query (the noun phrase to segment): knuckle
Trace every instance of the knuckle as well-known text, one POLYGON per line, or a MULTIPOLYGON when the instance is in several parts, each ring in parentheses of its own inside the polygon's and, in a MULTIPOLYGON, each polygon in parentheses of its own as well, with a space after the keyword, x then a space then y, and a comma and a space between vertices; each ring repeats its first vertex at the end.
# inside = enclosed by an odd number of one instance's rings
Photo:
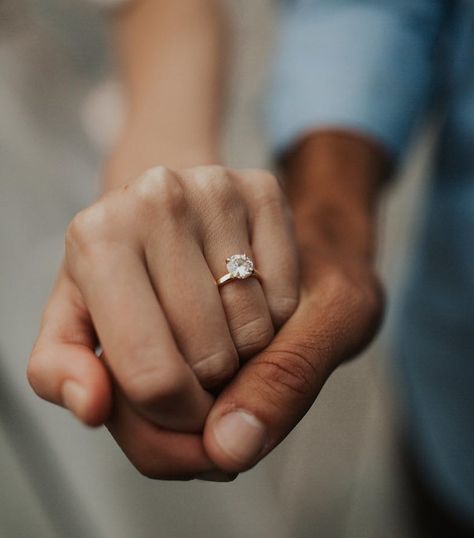
POLYGON ((287 295, 273 298, 271 304, 273 314, 278 325, 280 325, 287 321, 292 315, 295 311, 298 305, 298 297, 295 295, 287 295))
POLYGON ((246 357, 254 354, 265 348, 271 341, 274 335, 274 331, 271 321, 266 317, 261 316, 244 322, 244 323, 234 329, 234 337, 236 346, 239 354, 246 357))
POLYGON ((359 342, 354 344, 355 349, 352 354, 356 354, 361 350, 370 342, 381 324, 383 318, 385 301, 382 287, 380 283, 375 281, 371 282, 354 288, 350 297, 350 301, 355 311, 359 312, 358 324, 360 328, 359 335, 359 342))
POLYGON ((237 191, 228 170, 224 167, 216 165, 211 166, 197 167, 193 171, 194 184, 202 196, 216 204, 228 206, 227 205, 237 199, 237 191))
POLYGON ((197 377, 204 388, 214 388, 222 385, 234 376, 239 366, 238 356, 235 350, 231 349, 227 351, 221 351, 212 354, 196 362, 192 367, 197 377))
POLYGON ((384 296, 382 287, 375 275, 354 278, 341 271, 333 271, 331 276, 324 280, 328 297, 326 304, 327 312, 332 312, 330 326, 333 334, 328 337, 329 347, 336 351, 337 363, 352 358, 362 351, 370 342, 375 335, 383 319, 384 303, 384 296))
POLYGON ((158 368, 156 367, 134 371, 127 375, 122 383, 123 389, 132 403, 140 407, 147 408, 160 404, 164 405, 182 394, 186 387, 187 379, 184 373, 181 369, 175 368, 169 366, 166 368, 158 368))
POLYGON ((314 366, 307 357, 308 353, 308 349, 303 346, 296 344, 280 349, 275 349, 268 353, 254 365, 256 369, 255 373, 260 381, 261 390, 265 392, 269 400, 281 401, 281 396, 290 394, 294 396, 305 397, 313 394, 315 386, 319 386, 318 381, 319 377, 314 366))
POLYGON ((224 166, 218 165, 207 165, 205 166, 200 166, 192 168, 191 172, 195 183, 200 186, 209 186, 214 185, 217 187, 223 183, 229 181, 229 175, 228 171, 224 166))
POLYGON ((276 194, 281 194, 281 190, 279 182, 275 175, 266 170, 261 169, 257 169, 253 171, 257 179, 257 181, 261 188, 276 194))
POLYGON ((186 208, 186 198, 184 189, 177 175, 167 168, 161 166, 152 168, 145 173, 137 182, 136 187, 136 193, 141 212, 142 210, 148 215, 154 215, 158 211, 164 211, 168 214, 170 213, 174 216, 179 216, 183 214, 186 208))
POLYGON ((206 209, 201 214, 201 222, 208 241, 213 241, 221 232, 223 224, 232 222, 237 228, 241 228, 243 222, 247 221, 247 207, 239 190, 236 186, 233 177, 225 167, 215 165, 193 168, 189 176, 193 191, 193 193, 201 207, 206 209))
POLYGON ((348 306, 356 305, 357 306, 362 298, 361 290, 354 280, 343 269, 331 267, 329 270, 323 272, 320 276, 320 284, 324 289, 329 302, 337 304, 340 303, 344 303, 348 306))
POLYGON ((107 234, 107 224, 109 220, 107 217, 107 210, 105 204, 99 202, 77 213, 68 226, 66 233, 66 249, 69 250, 73 249, 86 250, 93 244, 105 238, 107 234))
POLYGON ((383 286, 380 280, 374 275, 371 279, 370 283, 366 288, 364 303, 368 306, 369 310, 370 317, 375 323, 379 323, 383 316, 385 304, 385 294, 383 286))
POLYGON ((342 271, 334 271, 327 280, 327 288, 330 292, 333 291, 332 296, 334 300, 345 304, 346 310, 362 314, 361 318, 367 319, 378 318, 382 315, 384 304, 384 295, 382 286, 379 281, 375 276, 370 276, 366 279, 362 280, 352 278, 342 271))
POLYGON ((246 171, 246 176, 250 184, 260 199, 275 203, 283 201, 283 192, 279 182, 275 175, 266 170, 254 169, 246 171))

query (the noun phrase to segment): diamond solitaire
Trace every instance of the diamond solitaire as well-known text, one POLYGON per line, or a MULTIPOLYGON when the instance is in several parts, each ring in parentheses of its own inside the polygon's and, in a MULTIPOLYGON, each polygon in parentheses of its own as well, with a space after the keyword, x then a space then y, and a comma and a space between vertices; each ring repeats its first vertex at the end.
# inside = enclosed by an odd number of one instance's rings
POLYGON ((232 278, 244 279, 250 277, 254 270, 254 265, 252 260, 245 254, 235 254, 226 259, 226 266, 232 278))
POLYGON ((260 276, 255 269, 252 259, 245 254, 235 254, 226 259, 226 265, 228 273, 217 280, 218 287, 233 280, 243 280, 252 277, 260 278, 260 276))

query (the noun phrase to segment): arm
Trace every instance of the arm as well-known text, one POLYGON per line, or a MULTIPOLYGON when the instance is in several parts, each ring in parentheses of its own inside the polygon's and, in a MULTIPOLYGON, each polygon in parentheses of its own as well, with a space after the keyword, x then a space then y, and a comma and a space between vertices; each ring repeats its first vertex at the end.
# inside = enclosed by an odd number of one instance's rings
POLYGON ((214 405, 207 420, 204 438, 207 452, 219 467, 230 472, 240 472, 251 467, 286 437, 311 406, 328 377, 340 363, 355 356, 368 345, 380 325, 383 311, 383 294, 374 267, 376 201, 389 168, 389 160, 382 150, 364 138, 341 132, 325 132, 307 138, 288 158, 289 196, 293 207, 297 242, 300 254, 301 272, 300 302, 294 314, 277 334, 271 344, 241 369, 236 378, 220 396, 214 405))
POLYGON ((329 2, 331 1, 291 2, 286 16, 274 80, 270 122, 274 147, 284 157, 288 193, 294 213, 296 234, 301 256, 302 282, 300 303, 295 313, 276 336, 270 346, 245 366, 212 408, 205 430, 205 447, 212 458, 221 468, 234 471, 248 469, 275 447, 291 430, 311 406, 329 375, 343 361, 355 356, 370 342, 380 325, 383 309, 383 295, 373 264, 376 230, 376 209, 382 188, 397 158, 404 148, 418 116, 425 107, 430 91, 432 54, 444 11, 444 2, 390 0, 329 2))
POLYGON ((285 11, 277 49, 268 119, 269 132, 273 146, 278 153, 285 151, 308 133, 317 130, 336 127, 371 138, 396 158, 404 151, 414 126, 428 105, 432 91, 432 69, 436 56, 436 43, 449 10, 450 1, 442 0, 342 0, 334 3, 329 0, 289 0, 285 11))
POLYGON ((39 396, 71 410, 83 422, 90 425, 106 424, 122 449, 141 472, 153 478, 190 478, 217 468, 203 448, 202 429, 215 392, 236 373, 240 359, 246 359, 266 347, 278 327, 292 314, 299 298, 297 262, 284 196, 276 179, 266 172, 229 170, 218 165, 202 166, 219 158, 217 149, 221 68, 220 25, 215 0, 158 1, 136 0, 127 11, 118 12, 114 21, 126 95, 127 112, 123 132, 107 168, 106 193, 72 220, 66 235, 65 263, 44 313, 40 332, 31 357, 27 376, 39 396), (218 288, 215 281, 226 272, 226 258, 234 253, 257 253, 258 268, 265 277, 262 285, 255 277, 218 288), (100 361, 94 351, 99 341, 103 352, 100 361))
POLYGON ((225 17, 219 0, 187 0, 180 2, 169 0, 133 0, 124 8, 111 16, 111 32, 113 48, 125 98, 125 119, 115 148, 108 160, 105 177, 107 186, 114 186, 136 176, 157 163, 176 168, 216 163, 220 161, 220 122, 222 114, 223 81, 225 74, 226 46, 225 37, 225 17))
MULTIPOLYGON (((222 17, 216 0, 187 0, 181 3, 170 0, 132 0, 110 14, 112 41, 125 95, 125 119, 115 147, 106 162, 104 191, 112 190, 140 176, 149 168, 158 164, 180 167, 211 163, 218 158, 220 87, 216 82, 222 77, 223 65, 222 17)), ((93 425, 103 423, 109 413, 111 405, 111 388, 108 374, 91 353, 80 354, 77 348, 69 346, 69 353, 82 357, 82 366, 74 366, 74 360, 64 364, 60 352, 51 353, 50 363, 39 353, 40 360, 30 360, 29 377, 36 390, 47 399, 67 406, 85 423, 93 425), (66 379, 75 379, 83 390, 76 390, 65 396, 63 389, 66 379), (56 383, 46 383, 48 370, 55 373, 56 383)), ((35 350, 41 345, 50 345, 55 338, 58 345, 73 344, 70 340, 73 335, 83 351, 95 346, 96 337, 88 309, 65 263, 61 269, 43 319, 43 325, 35 350)))

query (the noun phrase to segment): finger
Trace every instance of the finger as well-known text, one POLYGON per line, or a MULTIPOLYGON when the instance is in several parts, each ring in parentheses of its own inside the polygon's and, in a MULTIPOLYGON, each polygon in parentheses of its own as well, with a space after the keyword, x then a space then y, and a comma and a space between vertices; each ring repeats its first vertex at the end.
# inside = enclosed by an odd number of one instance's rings
POLYGON ((191 235, 184 233, 181 226, 175 226, 170 222, 166 228, 167 240, 163 241, 163 229, 158 240, 152 240, 146 249, 147 263, 153 284, 177 342, 179 348, 204 388, 213 388, 221 386, 234 375, 239 366, 238 355, 231 336, 219 292, 199 245, 191 235), (172 251, 166 246, 173 244, 172 251))
POLYGON ((76 417, 88 426, 99 426, 107 419, 111 405, 111 385, 107 370, 94 353, 95 345, 95 336, 92 324, 78 290, 62 271, 58 279, 44 314, 39 335, 30 358, 27 373, 30 384, 39 396, 51 402, 69 409, 76 417))
POLYGON ((229 472, 239 472, 251 467, 274 447, 289 433, 310 407, 331 371, 342 358, 350 355, 364 330, 362 316, 353 315, 351 311, 358 298, 346 300, 344 293, 335 292, 333 282, 322 280, 314 295, 318 300, 302 298, 297 310, 276 336, 270 346, 245 366, 235 379, 219 397, 207 420, 204 436, 206 449, 210 457, 222 469, 229 472))
POLYGON ((124 395, 117 391, 114 396, 114 409, 111 418, 107 423, 107 427, 127 457, 140 473, 149 478, 167 480, 190 480, 202 474, 213 473, 217 472, 217 468, 207 455, 204 449, 201 435, 175 432, 163 429, 153 424, 138 414, 129 403, 124 395))
POLYGON ((234 380, 219 397, 207 420, 204 436, 206 450, 213 461, 222 469, 229 472, 241 472, 251 467, 283 439, 292 428, 302 417, 314 400, 326 378, 326 369, 323 361, 319 362, 316 355, 317 338, 312 327, 308 327, 304 317, 311 313, 299 309, 276 336, 268 348, 245 365, 234 380))
POLYGON ((177 430, 200 431, 212 401, 210 395, 203 390, 195 376, 180 354, 156 297, 141 256, 125 243, 116 244, 112 242, 92 240, 83 228, 87 223, 76 222, 75 226, 68 234, 68 265, 90 311, 105 357, 117 382, 131 402, 148 418, 161 426, 177 430))
POLYGON ((199 474, 195 477, 197 480, 209 482, 231 482, 235 480, 239 474, 235 473, 227 473, 217 470, 218 471, 213 471, 199 474))
MULTIPOLYGON (((244 359, 251 357, 267 346, 273 337, 274 331, 271 317, 260 282, 253 277, 243 280, 239 279, 228 282, 220 287, 220 294, 233 340, 240 357, 244 359)), ((229 253, 231 249, 225 250, 222 246, 222 251, 214 246, 209 249, 213 251, 207 253, 210 266, 217 267, 217 257, 224 258, 225 254, 218 257, 218 252, 229 253)), ((236 254, 235 246, 232 256, 236 254)), ((245 250, 251 252, 250 247, 245 250)), ((220 265, 225 267, 225 263, 220 265)))
MULTIPOLYGON (((206 192, 214 201, 203 227, 203 245, 204 255, 211 271, 216 279, 226 274, 229 270, 226 265, 227 258, 235 254, 246 254, 252 258, 249 236, 247 212, 236 189, 233 185, 232 179, 226 176, 216 178, 215 182, 208 178, 212 183, 207 185, 206 192)), ((273 338, 273 329, 271 317, 261 285, 256 278, 248 278, 244 280, 233 280, 220 287, 220 294, 233 340, 240 357, 247 358, 264 348, 273 338)))
POLYGON ((207 420, 204 435, 205 448, 212 460, 222 469, 229 472, 239 472, 251 467, 277 445, 299 421, 310 407, 329 375, 340 362, 354 356, 370 342, 379 326, 383 305, 378 284, 372 277, 365 283, 356 283, 344 273, 327 271, 317 275, 318 280, 307 294, 302 296, 297 310, 276 336, 270 346, 247 364, 217 400, 207 420))
POLYGON ((270 173, 259 170, 246 170, 241 173, 244 188, 242 190, 250 210, 250 218, 251 240, 256 265, 264 277, 262 284, 267 303, 275 326, 279 327, 288 320, 295 310, 298 304, 299 282, 298 258, 289 208, 286 203, 282 190, 276 178, 270 173))

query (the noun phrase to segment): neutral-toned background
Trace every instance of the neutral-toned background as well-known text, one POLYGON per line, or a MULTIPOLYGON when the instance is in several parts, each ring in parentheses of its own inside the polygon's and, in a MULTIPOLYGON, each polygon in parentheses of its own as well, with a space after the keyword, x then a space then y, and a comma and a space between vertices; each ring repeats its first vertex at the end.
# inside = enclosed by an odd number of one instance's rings
MULTIPOLYGON (((387 374, 389 361, 389 329, 362 358, 337 370, 300 426, 266 461, 231 484, 151 482, 136 473, 104 430, 89 431, 75 423, 68 413, 36 399, 27 385, 24 372, 42 308, 61 256, 63 230, 73 214, 94 198, 100 154, 86 135, 84 125, 99 138, 103 135, 89 120, 107 104, 96 100, 84 108, 86 97, 106 74, 99 59, 101 18, 97 12, 74 1, 44 0, 37 2, 0 0, 0 537, 5 538, 125 538, 246 537, 395 538, 410 536, 407 506, 398 471, 394 406, 387 374)), ((266 166, 269 161, 260 117, 275 25, 274 6, 270 0, 235 0, 228 2, 234 28, 234 52, 226 144, 229 163, 236 166, 266 166)), ((412 243, 414 218, 427 150, 423 144, 414 153, 395 188, 381 214, 381 269, 391 292, 391 313, 396 310, 396 293, 412 243)))

